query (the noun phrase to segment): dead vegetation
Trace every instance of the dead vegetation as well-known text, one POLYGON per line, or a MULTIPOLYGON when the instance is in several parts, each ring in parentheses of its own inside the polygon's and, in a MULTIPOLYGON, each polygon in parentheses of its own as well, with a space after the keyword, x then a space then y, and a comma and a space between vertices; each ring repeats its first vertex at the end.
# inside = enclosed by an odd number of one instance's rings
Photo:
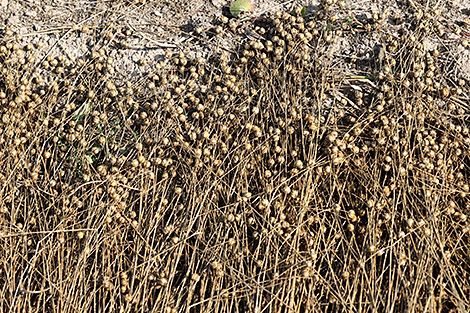
MULTIPOLYGON (((223 52, 214 60, 190 59, 183 53, 171 54, 144 77, 120 85, 114 79, 114 61, 104 47, 77 61, 62 56, 36 60, 34 52, 41 44, 19 46, 16 35, 6 26, 1 44, 0 209, 0 310, 4 312, 409 312, 468 312, 470 300, 469 207, 469 169, 468 82, 463 78, 452 79, 442 71, 448 62, 440 58, 446 47, 425 51, 422 41, 429 36, 440 36, 439 12, 413 2, 411 27, 389 35, 381 27, 387 16, 381 13, 365 24, 344 23, 337 18, 334 1, 325 1, 320 11, 304 17, 300 9, 257 19, 252 28, 261 38, 244 43, 236 56, 223 52), (332 44, 350 31, 381 36, 381 63, 365 77, 335 71, 332 44)), ((103 41, 124 35, 127 30, 108 26, 103 41)), ((237 26, 224 20, 216 27, 221 34, 237 26)))

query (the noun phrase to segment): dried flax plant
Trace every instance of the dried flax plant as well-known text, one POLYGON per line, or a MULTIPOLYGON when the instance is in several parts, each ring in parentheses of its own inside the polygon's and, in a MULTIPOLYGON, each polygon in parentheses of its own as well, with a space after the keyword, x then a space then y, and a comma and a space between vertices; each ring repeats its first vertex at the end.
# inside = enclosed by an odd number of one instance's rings
MULTIPOLYGON (((48 56, 37 65, 34 52, 41 44, 20 46, 14 33, 6 26, 0 46, 0 95, 1 100, 0 154, 0 257, 0 311, 5 312, 287 312, 468 312, 470 303, 468 150, 470 143, 468 123, 468 83, 464 78, 452 79, 441 70, 450 65, 440 58, 446 47, 425 51, 423 39, 440 35, 439 15, 415 0, 408 31, 389 34, 383 23, 387 15, 378 13, 360 27, 341 22, 334 1, 324 1, 319 12, 304 17, 301 9, 256 19, 251 26, 261 39, 243 42, 236 55, 223 52, 214 60, 190 59, 184 53, 170 54, 144 77, 121 85, 115 78, 114 60, 109 56, 110 42, 127 31, 116 26, 105 29, 102 48, 78 60, 48 56), (331 51, 336 41, 352 31, 381 37, 383 60, 368 76, 356 76, 334 69, 337 59, 331 51)), ((222 34, 237 27, 225 18, 219 26, 222 34)))

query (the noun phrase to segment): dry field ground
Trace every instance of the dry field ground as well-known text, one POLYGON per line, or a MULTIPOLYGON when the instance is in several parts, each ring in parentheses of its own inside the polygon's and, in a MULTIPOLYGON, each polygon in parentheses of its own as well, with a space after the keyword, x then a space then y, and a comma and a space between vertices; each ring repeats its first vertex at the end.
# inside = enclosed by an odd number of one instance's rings
POLYGON ((224 0, 82 0, 0 0, 0 308, 0 312, 381 312, 470 312, 470 3, 466 0, 345 0, 298 1, 254 0, 254 10, 233 19, 224 0))

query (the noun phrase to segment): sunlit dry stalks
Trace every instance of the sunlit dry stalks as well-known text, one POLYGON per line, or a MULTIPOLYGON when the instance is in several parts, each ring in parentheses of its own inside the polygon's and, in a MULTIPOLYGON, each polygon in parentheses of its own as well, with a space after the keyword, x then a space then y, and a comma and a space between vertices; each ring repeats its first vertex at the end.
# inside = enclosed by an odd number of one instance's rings
MULTIPOLYGON (((192 59, 184 52, 166 55, 168 63, 140 80, 122 84, 113 79, 114 61, 108 48, 96 49, 91 55, 75 61, 62 56, 46 57, 38 66, 39 71, 29 76, 39 42, 21 47, 8 26, 0 46, 0 96, 1 102, 0 169, 0 221, 3 255, 10 263, 0 268, 3 309, 14 300, 15 278, 27 273, 22 282, 25 290, 51 290, 36 298, 27 298, 31 305, 50 307, 66 301, 65 295, 73 297, 73 303, 53 310, 110 311, 232 311, 235 302, 240 311, 257 310, 253 301, 276 310, 288 310, 296 298, 295 311, 322 311, 311 306, 312 299, 329 310, 407 310, 417 303, 424 307, 436 289, 447 296, 441 307, 465 306, 463 287, 469 284, 467 258, 469 199, 468 165, 469 131, 465 119, 467 98, 464 77, 453 82, 443 78, 438 50, 426 51, 421 43, 429 35, 429 11, 417 12, 413 32, 384 36, 384 57, 372 84, 363 84, 359 90, 341 84, 329 60, 332 47, 352 26, 339 24, 335 8, 346 6, 342 1, 322 1, 320 11, 304 17, 301 9, 255 20, 253 28, 261 37, 242 43, 238 57, 224 52, 212 63, 202 59, 192 59), (87 295, 86 300, 74 295, 87 295)), ((363 25, 365 33, 382 30, 388 12, 372 12, 372 20, 363 25)), ((222 35, 226 28, 236 29, 234 21, 225 17, 214 30, 222 35)), ((134 33, 127 28, 122 35, 130 36, 134 33)))

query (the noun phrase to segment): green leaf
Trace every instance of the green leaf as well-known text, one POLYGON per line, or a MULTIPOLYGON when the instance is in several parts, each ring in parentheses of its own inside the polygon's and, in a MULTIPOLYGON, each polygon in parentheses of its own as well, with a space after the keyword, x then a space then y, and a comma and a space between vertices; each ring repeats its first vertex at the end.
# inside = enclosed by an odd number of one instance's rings
POLYGON ((238 0, 233 2, 232 2, 230 6, 230 13, 235 17, 236 17, 242 12, 253 12, 253 0, 238 0))
POLYGON ((85 159, 88 164, 93 164, 93 160, 91 156, 85 155, 85 159))
POLYGON ((91 103, 89 102, 87 102, 83 104, 81 108, 79 108, 73 116, 73 119, 77 120, 81 119, 81 118, 89 113, 91 107, 91 103))
POLYGON ((306 7, 302 7, 301 12, 301 14, 303 17, 306 13, 306 7))

